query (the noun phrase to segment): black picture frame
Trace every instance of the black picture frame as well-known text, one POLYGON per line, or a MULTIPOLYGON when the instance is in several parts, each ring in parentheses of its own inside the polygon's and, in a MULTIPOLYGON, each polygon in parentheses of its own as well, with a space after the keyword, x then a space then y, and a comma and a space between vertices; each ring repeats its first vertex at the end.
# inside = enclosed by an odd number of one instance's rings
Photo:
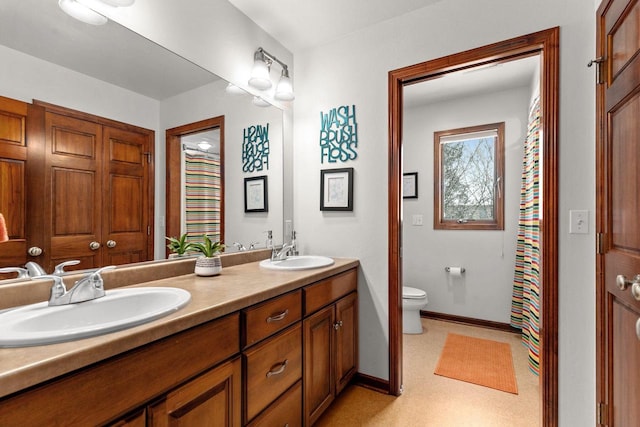
POLYGON ((268 178, 266 175, 260 176, 244 178, 244 209, 245 213, 258 212, 268 212, 268 178))
POLYGON ((411 172, 409 173, 403 173, 403 183, 402 187, 403 191, 403 199, 418 199, 418 172, 411 172))
POLYGON ((329 169, 321 170, 320 185, 320 211, 353 211, 353 180, 354 168, 342 168, 340 169, 329 169))

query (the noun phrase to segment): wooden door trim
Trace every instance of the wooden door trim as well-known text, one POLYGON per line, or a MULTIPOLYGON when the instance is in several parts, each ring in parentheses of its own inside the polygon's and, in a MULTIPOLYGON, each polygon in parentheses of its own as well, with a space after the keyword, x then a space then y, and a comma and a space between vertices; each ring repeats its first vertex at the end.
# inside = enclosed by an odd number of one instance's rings
MULTIPOLYGON (((166 236, 180 236, 180 215, 181 181, 180 177, 181 165, 181 156, 180 137, 186 135, 216 128, 220 128, 220 159, 224 160, 224 115, 223 115, 172 128, 166 130, 166 209, 165 213, 166 219, 166 236)), ((224 161, 220 161, 220 182, 221 186, 220 193, 221 202, 220 211, 220 241, 224 242, 225 230, 225 195, 224 184, 225 168, 224 161)), ((165 256, 169 255, 168 248, 165 256)))
POLYGON ((502 61, 534 54, 541 54, 541 79, 540 83, 542 115, 541 125, 544 136, 542 177, 544 184, 542 195, 544 201, 542 212, 544 220, 541 225, 542 247, 541 282, 545 285, 542 291, 541 342, 541 425, 553 427, 558 425, 558 202, 558 124, 559 52, 559 27, 549 29, 395 70, 389 72, 389 177, 388 222, 389 310, 389 394, 397 395, 401 394, 402 378, 402 300, 401 296, 402 268, 400 255, 401 217, 402 159, 401 155, 403 86, 438 75, 483 64, 502 61))

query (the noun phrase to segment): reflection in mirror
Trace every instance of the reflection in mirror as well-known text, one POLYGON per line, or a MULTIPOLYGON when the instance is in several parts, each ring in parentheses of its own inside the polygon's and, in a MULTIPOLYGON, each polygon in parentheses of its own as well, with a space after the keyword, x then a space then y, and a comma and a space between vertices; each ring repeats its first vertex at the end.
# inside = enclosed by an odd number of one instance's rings
MULTIPOLYGON (((272 230, 278 244, 283 230, 282 112, 275 107, 259 108, 252 105, 250 95, 232 96, 225 92, 227 83, 208 71, 191 63, 112 21, 100 27, 88 26, 69 17, 58 8, 56 1, 24 0, 17 2, 0 2, 0 62, 12 65, 0 68, 0 95, 29 104, 35 99, 155 131, 155 194, 152 203, 155 207, 155 217, 149 225, 154 243, 153 258, 165 258, 165 168, 165 130, 211 117, 225 116, 227 148, 221 158, 221 167, 225 172, 224 215, 221 219, 221 227, 228 242, 239 241, 246 245, 259 240, 263 248, 267 230, 272 230), (280 205, 278 209, 270 209, 269 215, 245 214, 243 210, 243 178, 264 172, 245 172, 242 168, 243 131, 252 125, 270 124, 269 135, 271 146, 269 167, 266 172, 269 176, 270 206, 280 205)), ((20 267, 34 258, 21 250, 19 262, 13 259, 11 266, 20 267)), ((34 211, 27 209, 30 194, 25 194, 24 209, 26 221, 35 222, 34 211)), ((29 249, 31 236, 28 231, 21 237, 23 246, 29 249)))
POLYGON ((189 241, 200 240, 202 235, 206 235, 214 241, 224 241, 223 224, 221 220, 224 216, 222 201, 223 178, 221 172, 221 151, 220 128, 215 128, 181 137, 181 185, 184 191, 181 203, 181 230, 187 234, 189 241))

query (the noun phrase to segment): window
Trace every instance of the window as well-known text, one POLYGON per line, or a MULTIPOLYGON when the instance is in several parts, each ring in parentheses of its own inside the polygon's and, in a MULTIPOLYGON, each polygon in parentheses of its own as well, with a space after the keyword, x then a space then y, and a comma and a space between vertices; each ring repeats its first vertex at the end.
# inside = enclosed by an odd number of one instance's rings
POLYGON ((504 230, 503 208, 504 137, 504 122, 499 123, 442 131, 434 133, 434 180, 434 229, 504 230))

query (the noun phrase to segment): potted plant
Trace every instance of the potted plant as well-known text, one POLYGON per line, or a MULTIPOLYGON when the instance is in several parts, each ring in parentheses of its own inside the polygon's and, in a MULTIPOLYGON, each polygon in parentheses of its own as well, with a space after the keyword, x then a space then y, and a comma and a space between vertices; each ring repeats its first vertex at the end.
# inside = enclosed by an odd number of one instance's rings
POLYGON ((167 248, 172 252, 169 256, 169 258, 179 257, 183 257, 187 251, 193 249, 191 243, 187 241, 187 234, 185 233, 178 238, 174 237, 164 237, 168 241, 167 248))
POLYGON ((202 254, 196 261, 195 268, 195 274, 202 276, 211 276, 219 274, 222 268, 221 260, 219 254, 219 252, 225 247, 220 241, 214 242, 205 234, 202 242, 193 242, 190 244, 190 248, 202 254))

